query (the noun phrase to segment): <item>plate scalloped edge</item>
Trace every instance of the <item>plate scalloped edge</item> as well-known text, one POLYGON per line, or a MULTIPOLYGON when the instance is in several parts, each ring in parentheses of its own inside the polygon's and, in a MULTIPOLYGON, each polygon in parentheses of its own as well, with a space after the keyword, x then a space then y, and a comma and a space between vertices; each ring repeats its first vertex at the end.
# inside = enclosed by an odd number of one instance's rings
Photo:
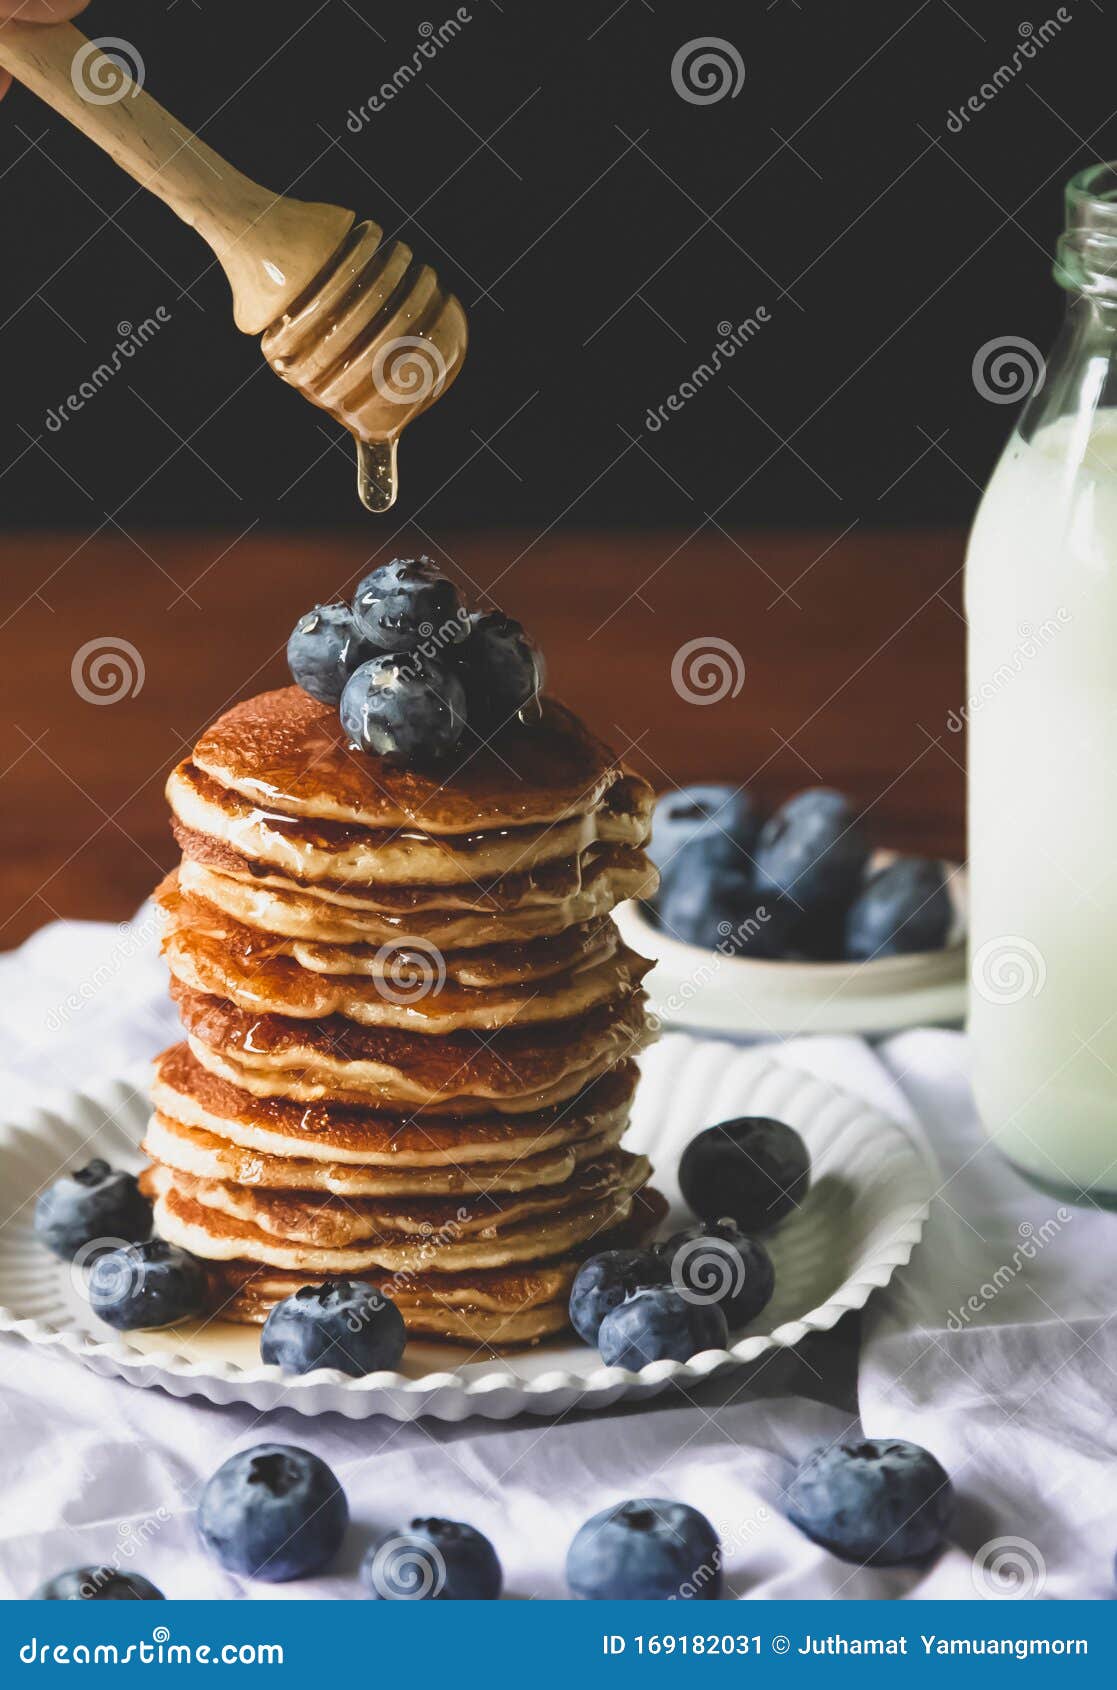
MULTIPOLYGON (((452 1369, 412 1378, 389 1370, 353 1379, 331 1368, 292 1378, 269 1364, 249 1368, 221 1359, 194 1360, 173 1351, 143 1351, 119 1338, 102 1339, 0 1305, 0 1330, 68 1354, 98 1372, 115 1374, 140 1385, 158 1385, 175 1395, 202 1394, 218 1404, 243 1400, 259 1408, 286 1407, 311 1416, 328 1410, 355 1418, 377 1413, 408 1420, 424 1413, 455 1421, 474 1413, 503 1419, 517 1412, 557 1413, 576 1400, 588 1406, 606 1406, 622 1397, 648 1397, 672 1385, 697 1384, 722 1371, 751 1363, 769 1350, 794 1347, 810 1334, 830 1330, 846 1313, 859 1309, 909 1260, 921 1236, 938 1176, 931 1154, 894 1121, 862 1100, 806 1073, 766 1057, 754 1075, 754 1090, 771 1081, 817 1093, 821 1102, 839 1100, 846 1110, 846 1127, 874 1118, 904 1141, 926 1176, 927 1198, 899 1206, 889 1239, 860 1270, 817 1307, 767 1333, 746 1335, 727 1348, 702 1352, 686 1362, 656 1361, 638 1371, 601 1365, 582 1373, 561 1366, 525 1379, 498 1362, 481 1377, 466 1379, 452 1369)), ((134 1152, 136 1143, 119 1128, 119 1116, 140 1106, 145 1111, 150 1064, 64 1095, 56 1105, 26 1111, 22 1118, 0 1124, 0 1152, 5 1155, 94 1118, 90 1138, 113 1122, 134 1152)), ((695 1049, 716 1045, 730 1057, 734 1046, 674 1033, 670 1042, 695 1049)))

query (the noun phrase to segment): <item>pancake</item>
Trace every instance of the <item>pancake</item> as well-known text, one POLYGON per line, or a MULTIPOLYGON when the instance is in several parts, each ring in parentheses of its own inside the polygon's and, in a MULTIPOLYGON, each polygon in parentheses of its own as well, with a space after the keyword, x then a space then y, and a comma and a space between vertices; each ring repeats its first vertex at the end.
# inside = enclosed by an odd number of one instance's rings
MULTIPOLYGON (((397 954, 404 941, 398 937, 388 945, 321 943, 271 933, 239 921, 205 898, 183 889, 179 871, 174 871, 157 887, 153 898, 169 925, 222 938, 247 959, 261 955, 291 958, 310 973, 393 980, 398 971, 397 954)), ((603 961, 616 954, 621 941, 615 924, 606 918, 573 926, 563 933, 538 939, 485 945, 471 950, 450 950, 441 957, 446 979, 453 984, 484 990, 497 986, 549 980, 572 969, 603 961)))
POLYGON ((153 1161, 198 1178, 228 1181, 255 1188, 329 1193, 346 1198, 420 1196, 530 1191, 565 1184, 578 1168, 615 1147, 627 1125, 627 1110, 609 1129, 567 1146, 498 1163, 448 1165, 426 1168, 362 1166, 349 1163, 265 1154, 241 1147, 205 1129, 189 1126, 157 1113, 152 1117, 140 1149, 153 1161))
POLYGON ((544 992, 534 980, 480 989, 452 982, 442 953, 427 943, 402 939, 380 948, 381 975, 314 975, 291 957, 274 954, 253 930, 231 924, 223 917, 207 921, 193 902, 163 895, 161 888, 156 897, 164 918, 162 950, 174 978, 184 986, 229 1000, 240 1009, 306 1019, 341 1017, 365 1026, 403 1028, 430 1035, 568 1020, 623 997, 638 985, 651 964, 618 942, 605 957, 575 967, 549 979, 544 992))
POLYGON ((186 831, 202 834, 247 858, 309 883, 342 880, 351 885, 428 885, 486 881, 515 872, 527 873, 548 862, 578 857, 589 845, 602 842, 641 847, 649 835, 649 812, 634 777, 620 779, 586 811, 541 823, 449 834, 430 834, 413 822, 385 828, 362 827, 348 822, 313 820, 265 808, 220 784, 188 760, 178 766, 167 781, 166 793, 173 815, 186 831))
MULTIPOLYGON (((426 1274, 386 1276, 372 1269, 361 1278, 379 1287, 397 1303, 410 1334, 501 1350, 531 1344, 567 1328, 569 1291, 581 1258, 578 1254, 526 1267, 476 1271, 470 1274, 426 1274)), ((273 1306, 309 1282, 305 1274, 244 1261, 207 1262, 211 1291, 211 1315, 243 1324, 262 1324, 273 1306)), ((593 1249, 630 1247, 645 1241, 659 1226, 668 1207, 659 1193, 646 1187, 635 1199, 628 1221, 592 1243, 593 1249)))
POLYGON ((470 1179, 514 1181, 532 1158, 577 1147, 598 1136, 615 1143, 624 1127, 638 1076, 632 1061, 608 1071, 560 1107, 508 1117, 491 1113, 457 1118, 429 1112, 407 1118, 349 1104, 315 1102, 307 1106, 282 1097, 260 1098, 208 1071, 182 1043, 159 1056, 151 1096, 155 1109, 173 1125, 198 1129, 232 1146, 259 1153, 257 1161, 293 1158, 353 1168, 444 1179, 446 1191, 466 1190, 470 1179))
POLYGON ((352 1198, 290 1190, 267 1190, 223 1180, 202 1179, 160 1164, 146 1171, 141 1181, 145 1194, 160 1196, 172 1191, 281 1241, 327 1249, 420 1245, 432 1267, 442 1266, 447 1252, 463 1247, 496 1245, 531 1224, 561 1223, 570 1210, 631 1194, 646 1182, 651 1170, 645 1159, 615 1150, 584 1166, 575 1187, 539 1188, 520 1193, 449 1198, 352 1198))
POLYGON ((378 1267, 392 1273, 411 1273, 434 1270, 464 1272, 536 1261, 563 1254, 624 1222, 632 1211, 632 1193, 621 1192, 541 1220, 528 1221, 498 1237, 453 1241, 435 1237, 395 1243, 364 1241, 340 1249, 278 1238, 249 1222, 220 1212, 168 1182, 161 1183, 154 1205, 154 1220, 158 1236, 206 1260, 249 1260, 320 1276, 346 1276, 378 1267))
POLYGON ((349 822, 376 829, 407 827, 419 822, 425 834, 461 834, 500 827, 546 824, 598 808, 618 786, 625 790, 625 807, 640 808, 649 819, 654 798, 646 782, 622 769, 617 757, 569 711, 552 699, 544 699, 538 720, 525 723, 514 717, 489 743, 462 741, 453 763, 426 770, 394 766, 350 748, 335 709, 314 700, 295 686, 244 700, 228 711, 202 736, 193 753, 192 764, 216 783, 274 811, 316 819, 349 822))
POLYGON ((270 934, 329 944, 392 942, 404 933, 436 943, 443 952, 561 935, 573 926, 605 917, 619 902, 652 895, 658 876, 642 852, 613 847, 572 873, 535 879, 533 900, 499 909, 419 908, 399 912, 380 906, 366 894, 320 885, 313 891, 274 874, 257 875, 253 863, 179 828, 175 834, 183 854, 178 881, 184 890, 197 894, 239 922, 270 934))
POLYGON ((476 1112, 481 1106, 524 1110, 540 1108, 574 1095, 590 1080, 639 1048, 649 1038, 642 992, 636 991, 570 1021, 504 1030, 487 1036, 467 1031, 431 1038, 402 1029, 362 1027, 339 1016, 307 1021, 271 1014, 252 1015, 223 999, 194 991, 172 979, 171 988, 193 1052, 205 1067, 264 1096, 361 1098, 391 1108, 436 1107, 449 1113, 476 1112))

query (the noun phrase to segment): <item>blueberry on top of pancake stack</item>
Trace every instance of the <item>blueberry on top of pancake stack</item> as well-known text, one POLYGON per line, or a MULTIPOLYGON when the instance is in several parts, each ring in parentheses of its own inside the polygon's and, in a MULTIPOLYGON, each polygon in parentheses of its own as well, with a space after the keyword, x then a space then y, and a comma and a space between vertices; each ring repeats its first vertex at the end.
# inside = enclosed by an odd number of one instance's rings
POLYGON ((467 614, 453 585, 428 558, 394 561, 371 572, 350 603, 317 606, 299 621, 287 648, 294 686, 243 701, 216 721, 166 787, 183 860, 156 893, 185 1040, 159 1058, 146 1149, 159 1234, 209 1262, 215 1313, 252 1323, 301 1286, 351 1276, 379 1285, 398 1306, 410 1333, 454 1339, 475 1348, 532 1342, 565 1326, 569 1284, 584 1254, 648 1235, 663 1211, 645 1160, 620 1148, 637 1079, 634 1058, 649 1036, 641 981, 648 964, 625 947, 609 915, 617 902, 655 889, 647 856, 652 791, 543 689, 543 660, 518 623, 495 610, 467 614))

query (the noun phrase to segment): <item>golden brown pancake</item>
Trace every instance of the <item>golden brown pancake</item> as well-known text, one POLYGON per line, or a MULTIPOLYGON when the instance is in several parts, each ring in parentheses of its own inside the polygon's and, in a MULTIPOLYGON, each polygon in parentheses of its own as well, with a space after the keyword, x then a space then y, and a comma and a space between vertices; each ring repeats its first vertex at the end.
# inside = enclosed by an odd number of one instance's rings
POLYGON ((566 1252, 622 1223, 631 1213, 632 1194, 624 1192, 563 1211, 561 1215, 524 1223, 502 1235, 457 1241, 440 1237, 392 1242, 362 1241, 346 1247, 331 1248, 278 1238, 250 1222, 219 1212, 160 1176, 151 1180, 161 1186, 154 1204, 154 1219, 158 1236, 206 1260, 255 1260, 267 1265, 305 1271, 311 1276, 345 1276, 375 1268, 404 1273, 430 1271, 467 1272, 517 1263, 537 1261, 566 1252))
POLYGON ((320 880, 359 885, 425 885, 490 882, 498 876, 530 872, 551 861, 577 858, 592 844, 609 843, 641 848, 648 839, 649 816, 643 793, 631 776, 619 782, 587 811, 528 826, 505 826, 466 833, 431 834, 415 824, 386 828, 368 828, 345 822, 316 820, 268 809, 221 785, 187 759, 172 774, 165 789, 174 816, 183 829, 205 836, 246 858, 311 885, 320 880))
POLYGON ((625 808, 641 807, 649 817, 654 797, 646 782, 622 769, 614 754, 557 701, 545 699, 539 721, 526 724, 514 718, 488 746, 476 740, 462 742, 451 759, 430 770, 396 768, 349 747, 335 708, 316 702, 295 686, 245 700, 231 708, 204 734, 193 752, 192 764, 221 786, 232 789, 266 808, 296 816, 352 822, 378 829, 419 825, 430 834, 471 833, 494 827, 546 824, 603 804, 615 789, 623 786, 625 808))
MULTIPOLYGON (((241 922, 213 902, 183 888, 178 870, 164 877, 153 897, 171 930, 183 929, 220 940, 247 962, 259 956, 289 958, 314 974, 395 980, 399 972, 398 956, 406 941, 398 936, 386 945, 321 943, 273 933, 241 922)), ((442 955, 446 979, 453 984, 480 990, 511 984, 539 983, 578 968, 601 962, 616 954, 621 942, 616 925, 606 917, 573 926, 560 935, 488 945, 469 950, 452 949, 442 955)))
POLYGON ((469 1177, 516 1179, 516 1170, 531 1157, 576 1146, 601 1134, 615 1140, 626 1121, 638 1076, 631 1060, 604 1073, 563 1105, 539 1112, 502 1116, 491 1111, 463 1117, 428 1112, 394 1115, 352 1103, 311 1102, 308 1106, 280 1097, 260 1098, 206 1070, 184 1043, 171 1047, 158 1058, 151 1099, 157 1111, 175 1123, 201 1129, 264 1160, 294 1158, 426 1176, 437 1171, 447 1180, 447 1191, 467 1189, 469 1177))
POLYGON ((441 1195, 528 1191, 565 1184, 578 1168, 616 1147, 627 1123, 627 1110, 607 1128, 589 1137, 557 1148, 511 1157, 502 1162, 468 1163, 466 1149, 461 1164, 422 1167, 370 1165, 270 1154, 243 1147, 201 1127, 188 1126, 158 1112, 151 1117, 141 1149, 154 1162, 200 1178, 225 1181, 256 1188, 330 1193, 342 1197, 380 1197, 394 1200, 406 1196, 433 1197, 441 1195))
MULTIPOLYGON (((567 1326, 569 1290, 585 1249, 625 1248, 640 1244, 659 1227, 668 1207, 658 1192, 646 1187, 635 1198, 628 1220, 568 1257, 515 1268, 480 1270, 467 1274, 386 1275, 374 1269, 362 1274, 362 1281, 376 1285, 397 1303, 410 1333, 498 1349, 534 1342, 567 1326)), ((262 1324, 272 1307, 307 1284, 321 1282, 299 1272, 236 1260, 208 1263, 212 1314, 239 1323, 262 1324)))
POLYGON ((195 1055, 209 1069, 267 1095, 313 1095, 345 1098, 360 1094, 367 1102, 405 1109, 418 1105, 451 1113, 475 1112, 482 1106, 532 1110, 573 1095, 589 1080, 637 1050, 648 1037, 643 992, 634 992, 568 1021, 482 1035, 467 1031, 431 1038, 402 1029, 361 1027, 339 1016, 307 1021, 271 1014, 253 1015, 222 999, 199 993, 172 979, 171 990, 195 1055))
POLYGON ((535 1222, 561 1222, 572 1207, 583 1207, 633 1192, 646 1182, 651 1170, 645 1159, 614 1150, 583 1166, 575 1187, 541 1188, 518 1193, 448 1198, 380 1198, 342 1197, 291 1190, 267 1190, 223 1180, 202 1179, 160 1164, 141 1175, 142 1188, 151 1196, 172 1191, 285 1242, 329 1249, 418 1244, 432 1253, 431 1266, 439 1265, 444 1250, 477 1244, 487 1247, 535 1222))
POLYGON ((168 900, 156 895, 164 916, 163 953, 177 982, 196 991, 227 999, 241 1009, 307 1019, 341 1017, 365 1026, 402 1028, 433 1036, 470 1029, 487 1032, 510 1026, 566 1020, 624 996, 639 984, 651 965, 619 942, 607 956, 549 978, 545 991, 535 980, 478 990, 450 980, 445 959, 435 946, 404 939, 379 951, 384 972, 377 976, 313 974, 293 958, 278 954, 251 929, 231 926, 225 917, 206 921, 188 900, 168 900))
POLYGON ((254 873, 254 864, 200 836, 174 831, 185 856, 178 872, 181 887, 204 898, 241 923, 270 934, 326 943, 370 943, 377 947, 409 934, 436 944, 443 951, 561 935, 572 926, 604 917, 621 901, 652 895, 658 875, 642 852, 614 848, 579 869, 536 877, 531 882, 532 900, 505 908, 414 908, 398 911, 382 907, 364 893, 320 885, 312 891, 274 874, 254 873))

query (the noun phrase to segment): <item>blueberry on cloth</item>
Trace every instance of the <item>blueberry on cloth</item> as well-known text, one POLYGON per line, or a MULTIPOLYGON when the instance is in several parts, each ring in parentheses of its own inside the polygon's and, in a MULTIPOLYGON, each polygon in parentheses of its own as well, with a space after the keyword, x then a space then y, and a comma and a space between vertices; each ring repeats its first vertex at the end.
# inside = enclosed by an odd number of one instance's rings
POLYGON ((922 1561, 941 1547, 954 1517, 954 1493, 950 1479, 936 1458, 917 1444, 902 1440, 869 1439, 854 1444, 819 1447, 803 1461, 786 1495, 787 1516, 806 1535, 841 1558, 862 1564, 889 1565, 922 1561))
POLYGON ((598 1332, 598 1350, 606 1365, 638 1370, 653 1362, 668 1359, 684 1362, 702 1351, 725 1348, 729 1337, 725 1315, 716 1304, 695 1301, 690 1295, 669 1285, 638 1290, 604 1316, 598 1332))
POLYGON ((152 1221, 151 1206, 141 1193, 135 1175, 114 1168, 98 1157, 83 1167, 61 1176, 41 1193, 35 1207, 34 1228, 36 1235, 55 1255, 70 1261, 82 1248, 98 1239, 135 1241, 149 1237, 152 1221))
POLYGON ((233 1455, 208 1479, 198 1507, 197 1526, 204 1546, 226 1570, 274 1583, 307 1576, 323 1568, 339 1550, 349 1519, 347 1500, 332 1470, 314 1454, 298 1446, 266 1442, 233 1455))
POLYGON ((437 1518, 416 1518, 400 1529, 383 1534, 367 1551, 360 1570, 373 1600, 495 1600, 500 1597, 503 1581, 501 1564, 489 1539, 468 1524, 437 1518))
POLYGON ((810 1159, 802 1138, 791 1126, 767 1117, 743 1117, 713 1126, 697 1134, 684 1149, 679 1168, 679 1184, 685 1202, 702 1220, 714 1220, 729 1216, 747 1234, 770 1229, 792 1211, 805 1197, 810 1177, 810 1159))
POLYGON ((319 1368, 333 1368, 355 1378, 384 1369, 394 1369, 403 1354, 407 1336, 400 1309, 379 1289, 365 1282, 338 1279, 305 1286, 273 1306, 264 1324, 261 1337, 261 1357, 265 1363, 278 1365, 289 1373, 300 1374, 319 1368))
POLYGON ((598 1253, 582 1263, 572 1285, 569 1304, 570 1321, 575 1331, 586 1343, 596 1346, 601 1323, 605 1316, 635 1290, 663 1283, 667 1270, 655 1251, 634 1249, 615 1249, 598 1253))
POLYGON ((130 1245, 98 1256, 87 1278, 87 1292, 91 1308, 98 1317, 118 1330, 154 1329, 172 1325, 201 1313, 206 1301, 207 1279, 205 1268, 199 1260, 182 1249, 158 1238, 140 1244, 130 1245))
POLYGON ((771 1257, 762 1243, 745 1235, 730 1218, 701 1224, 680 1232, 656 1247, 674 1287, 695 1299, 715 1303, 720 1308, 731 1331, 750 1322, 768 1305, 774 1292, 775 1275, 771 1257))
POLYGON ((579 1529, 569 1548, 566 1564, 567 1584, 574 1595, 589 1600, 711 1600, 720 1597, 722 1585, 722 1551, 716 1532, 707 1518, 692 1507, 673 1501, 640 1498, 628 1500, 595 1514, 579 1529))
POLYGON ((35 1593, 35 1600, 164 1600, 163 1593, 141 1575, 105 1566, 92 1566, 69 1569, 47 1580, 35 1593))

